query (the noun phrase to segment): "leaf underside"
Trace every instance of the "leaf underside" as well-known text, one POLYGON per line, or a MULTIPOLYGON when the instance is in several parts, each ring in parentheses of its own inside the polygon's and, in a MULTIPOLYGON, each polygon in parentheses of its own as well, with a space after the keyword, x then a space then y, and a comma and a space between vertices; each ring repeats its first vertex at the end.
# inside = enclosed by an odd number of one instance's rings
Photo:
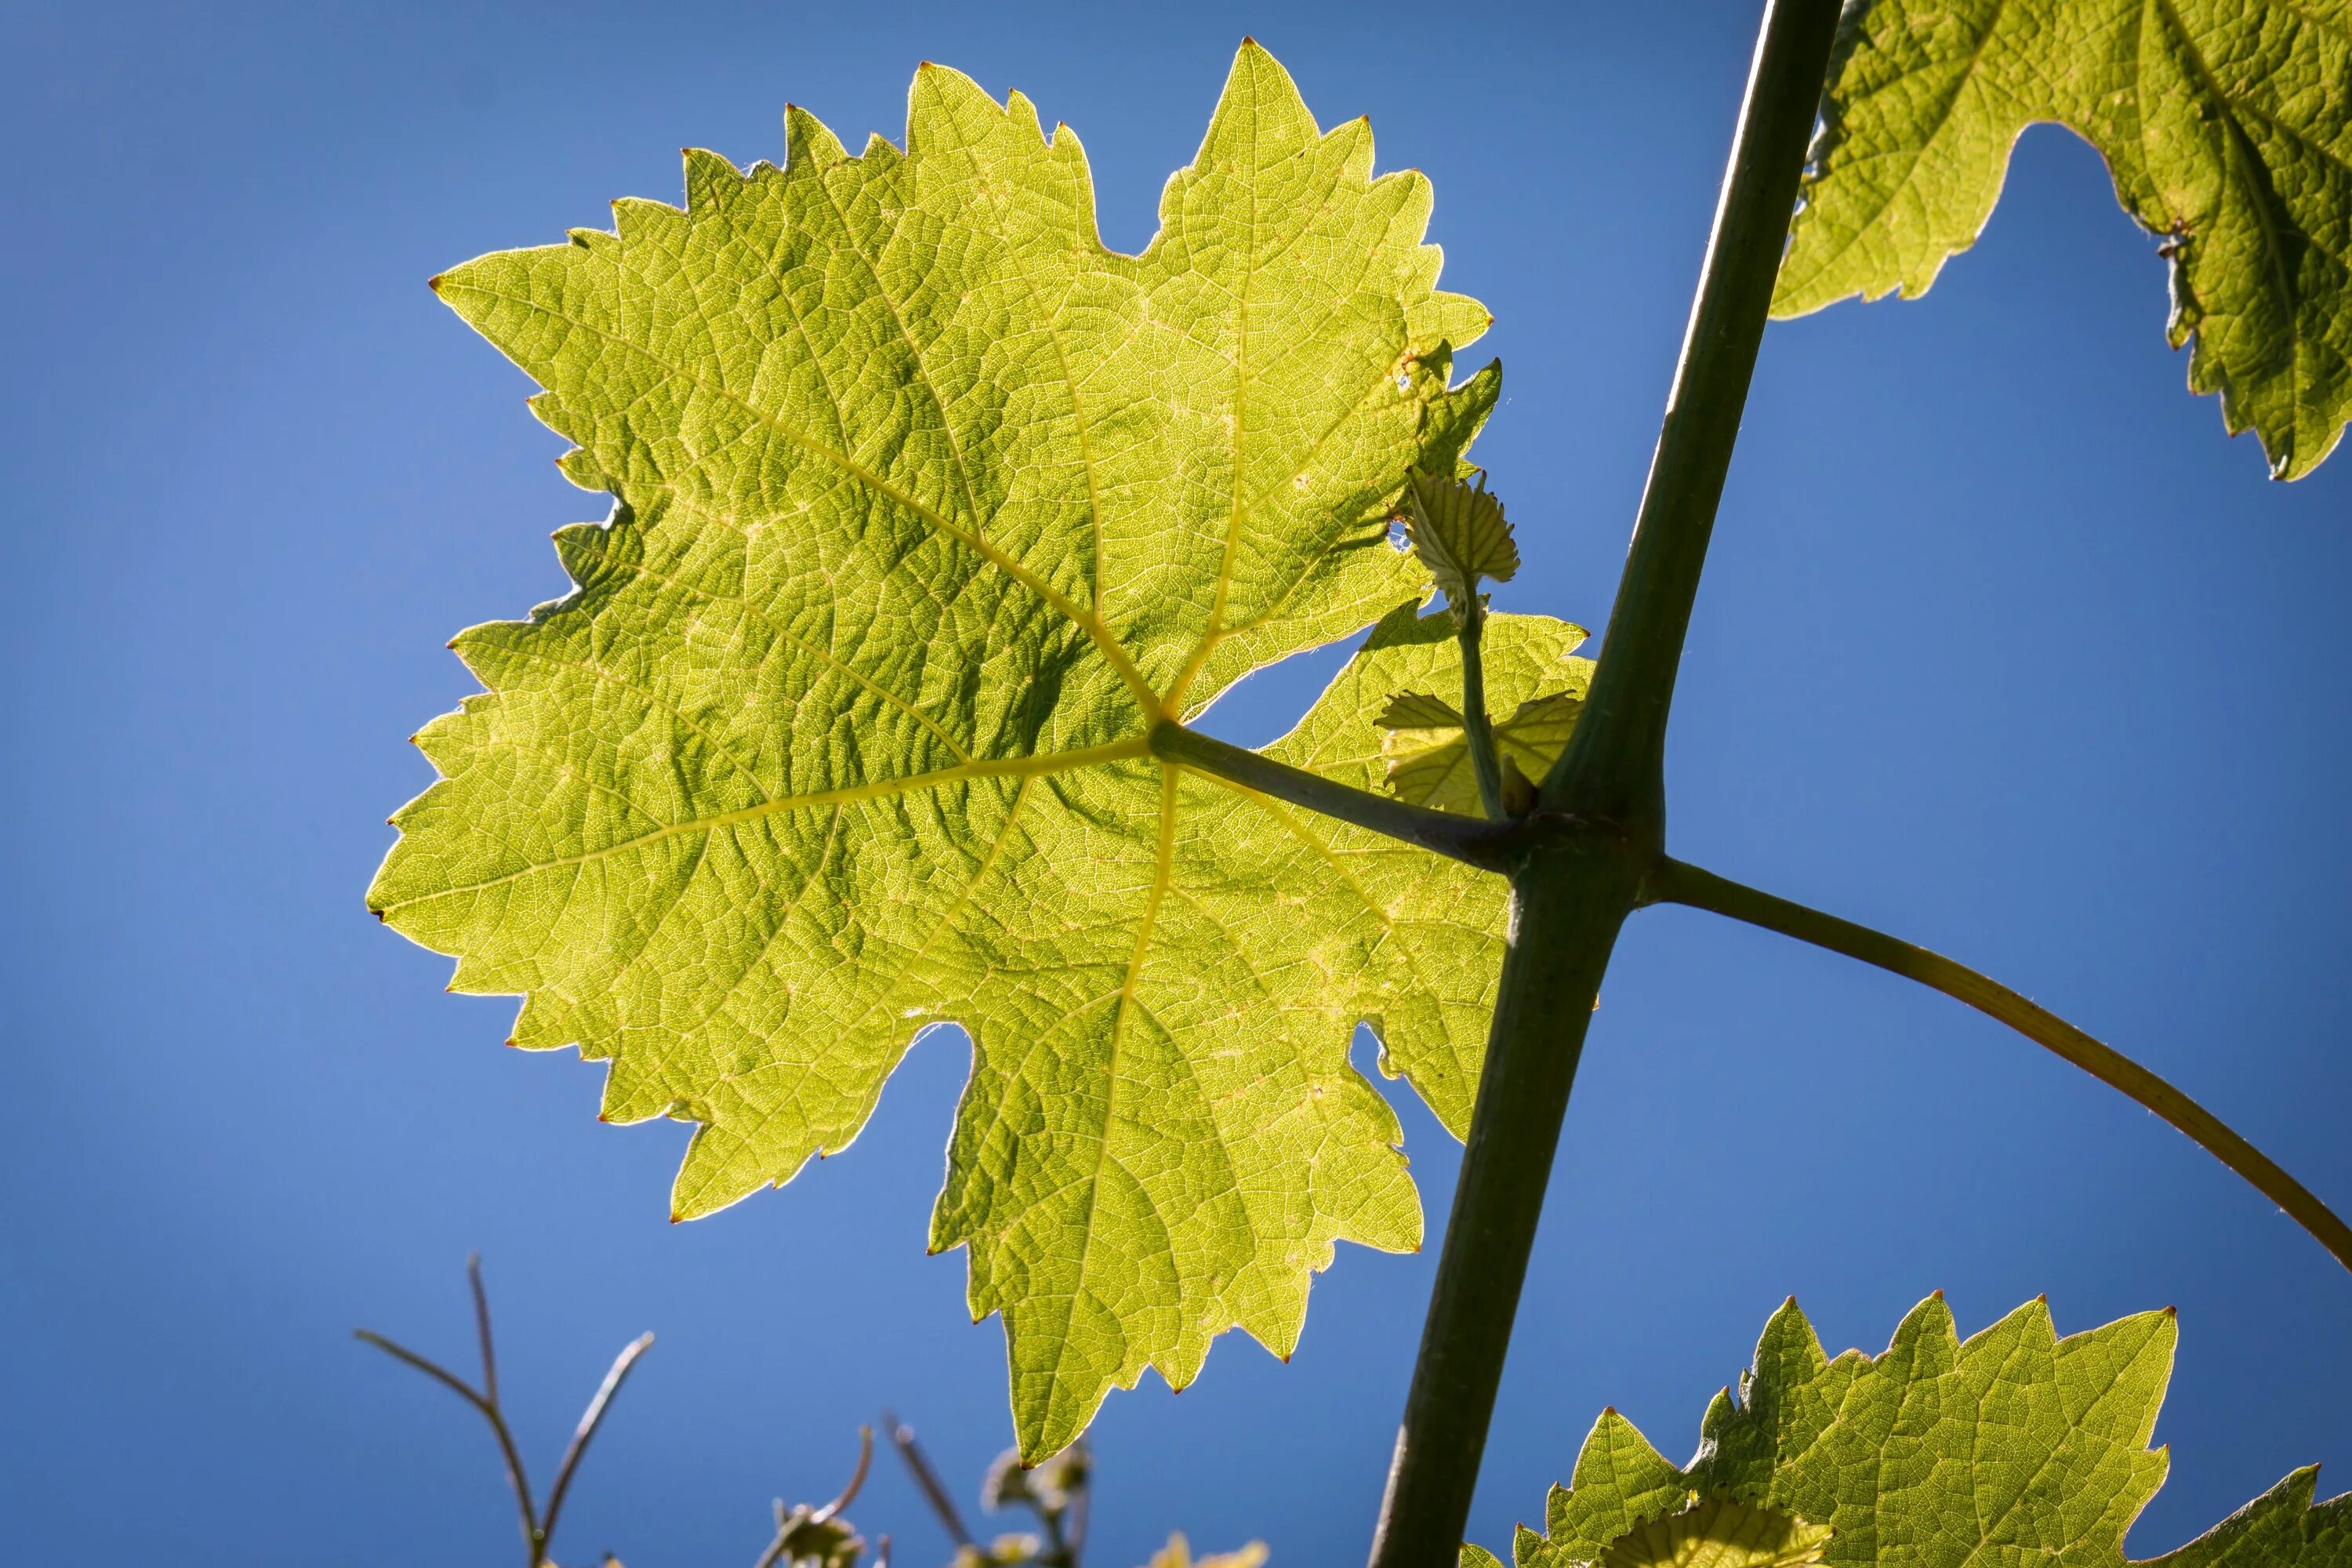
MULTIPOLYGON (((452 645, 487 689, 418 737, 441 780, 404 809, 370 905, 414 941, 457 958, 455 990, 524 995, 512 1043, 609 1061, 603 1117, 695 1121, 673 1211, 705 1215, 851 1142, 919 1031, 960 1023, 973 1047, 929 1244, 967 1248, 971 1310, 1003 1313, 1020 1447, 1032 1460, 1059 1449, 1148 1365, 1181 1387, 1231 1325, 1287 1354, 1336 1240, 1411 1249, 1422 1226, 1393 1114, 1346 1056, 1358 1023, 1457 1135, 1466 1127, 1506 918, 1501 881, 1153 759, 1144 739, 1155 719, 1195 714, 1247 672, 1398 613, 1274 755, 1377 789, 1381 682, 1441 679, 1414 606, 1430 583, 1385 537, 1409 470, 1452 474, 1499 388, 1495 369, 1449 389, 1450 352, 1488 323, 1475 301, 1438 291, 1425 179, 1372 173, 1366 122, 1319 132, 1281 67, 1253 44, 1242 49, 1195 163, 1168 183, 1158 237, 1137 258, 1104 247, 1076 137, 936 66, 915 79, 904 152, 876 137, 857 158, 796 110, 784 168, 687 154, 687 206, 615 203, 616 231, 480 258, 436 279, 440 297, 545 387, 533 410, 575 445, 562 471, 615 500, 611 520, 556 536, 574 592, 524 621, 474 627, 452 645)), ((1497 616, 1500 700, 1521 700, 1561 679, 1552 622, 1497 616)))
POLYGON ((2029 123, 2054 121, 2085 138, 2105 160, 2121 205, 2148 230, 2164 236, 2172 268, 2171 343, 2192 344, 2188 381, 2195 393, 2218 393, 2229 431, 2256 430, 2277 478, 2296 479, 2319 466, 2352 416, 2352 0, 1847 0, 1832 83, 1774 305, 1776 315, 1800 315, 1849 296, 1921 295, 1949 256, 1973 245, 1998 199, 2014 141, 2029 123))
MULTIPOLYGON (((1686 1468, 1670 1464, 1623 1415, 1607 1410, 1587 1437, 1569 1486, 1552 1489, 1544 1534, 1521 1527, 1514 1545, 1517 1568, 1555 1568, 1601 1562, 1696 1498, 1736 1500, 1830 1529, 1821 1560, 1835 1568, 1974 1568, 2035 1561, 2075 1568, 2126 1568, 2125 1533, 2165 1479, 2167 1453, 2147 1447, 2170 1373, 2178 1323, 2170 1311, 2146 1313, 2060 1340, 2043 1302, 2030 1303, 1963 1342, 1939 1293, 1907 1314, 1885 1352, 1874 1359, 1850 1350, 1832 1361, 1792 1300, 1769 1321, 1736 1400, 1727 1389, 1706 1410, 1698 1453, 1686 1468)), ((2352 1568, 2352 1493, 2314 1507, 2315 1467, 2297 1470, 2221 1525, 2145 1568, 2352 1568)), ((1491 1554, 1465 1547, 1465 1563, 1492 1563, 1491 1554)))

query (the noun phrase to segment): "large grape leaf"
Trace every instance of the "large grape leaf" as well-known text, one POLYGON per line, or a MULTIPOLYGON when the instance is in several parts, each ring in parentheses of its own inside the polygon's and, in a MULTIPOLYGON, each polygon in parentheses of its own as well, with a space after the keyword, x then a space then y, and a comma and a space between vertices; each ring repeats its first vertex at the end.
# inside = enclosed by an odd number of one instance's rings
MULTIPOLYGON (((1884 1354, 1828 1356, 1792 1300, 1769 1321, 1738 1397, 1723 1391, 1706 1412, 1698 1453, 1686 1468, 1669 1463, 1621 1414, 1607 1410, 1585 1441, 1570 1486, 1552 1489, 1544 1534, 1521 1527, 1514 1547, 1517 1568, 1558 1568, 1602 1561, 1615 1545, 1696 1497, 1738 1499, 1831 1531, 1822 1560, 1835 1568, 1983 1568, 2033 1561, 2074 1568, 2126 1568, 2125 1532, 2164 1480, 2168 1456, 2147 1447, 2169 1376, 2178 1326, 2171 1311, 2144 1313, 2061 1340, 2042 1300, 2030 1303, 1963 1342, 1939 1293, 1907 1314, 1884 1354)), ((2300 1469, 2218 1528, 2154 1563, 2183 1568, 2352 1568, 2352 1493, 2313 1508, 2315 1468, 2300 1469)))
MULTIPOLYGON (((1475 302, 1438 290, 1422 176, 1372 174, 1366 122, 1319 132, 1279 65, 1245 44, 1194 163, 1167 184, 1159 235, 1139 258, 1104 247, 1077 139, 936 66, 915 79, 904 152, 876 137, 857 158, 797 110, 782 169, 688 153, 686 207, 618 202, 615 231, 482 258, 436 280, 441 297, 545 387, 533 409, 575 444, 563 472, 616 499, 610 522, 557 535, 575 592, 523 621, 475 627, 452 645, 488 689, 418 737, 442 779, 405 809, 370 905, 407 936, 457 959, 454 989, 525 995, 512 1043, 610 1060, 603 1116, 698 1123, 674 1191, 677 1215, 704 1215, 852 1141, 915 1035, 952 1020, 974 1044, 930 1243, 968 1248, 971 1310, 1003 1312, 1018 1434, 1032 1459, 1059 1448, 1148 1364, 1181 1387, 1230 1325, 1286 1354, 1299 1331, 1309 1278, 1341 1237, 1394 1250, 1418 1245, 1422 1221, 1389 1108, 1346 1060, 1359 1020, 1457 1132, 1465 1125, 1505 915, 1498 882, 1152 759, 1144 737, 1155 719, 1196 713, 1248 670, 1359 629, 1429 583, 1386 533, 1409 469, 1451 474, 1497 393, 1495 371, 1449 390, 1450 351, 1487 324, 1475 302)), ((1377 788, 1376 670, 1415 662, 1409 611, 1283 746, 1284 756, 1377 788)), ((1502 701, 1534 694, 1530 667, 1496 683, 1502 701)))
POLYGON ((2105 157, 2124 209, 2165 241, 2172 269, 2171 342, 2191 343, 2190 388, 2219 395, 2229 430, 2256 429, 2278 478, 2299 478, 2323 461, 2352 415, 2352 0, 1848 0, 1823 120, 1775 300, 1776 314, 1798 315, 1852 295, 1923 294, 1948 256, 1972 246, 1998 199, 2014 140, 2030 122, 2058 121, 2082 135, 2105 157))

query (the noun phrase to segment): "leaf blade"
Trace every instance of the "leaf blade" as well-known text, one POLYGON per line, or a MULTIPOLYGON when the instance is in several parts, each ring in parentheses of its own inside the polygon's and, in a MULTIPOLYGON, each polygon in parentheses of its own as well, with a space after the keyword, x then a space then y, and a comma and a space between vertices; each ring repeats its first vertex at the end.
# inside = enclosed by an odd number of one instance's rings
MULTIPOLYGON (((1486 322, 1475 303, 1436 289, 1425 180, 1373 174, 1363 125, 1320 132, 1272 57, 1244 47, 1197 163, 1171 181, 1156 240, 1136 258, 1100 245, 1083 149, 1015 93, 1001 104, 953 71, 918 73, 904 153, 877 138, 858 157, 798 110, 782 169, 688 153, 686 205, 616 203, 614 232, 483 258, 442 276, 441 297, 541 384, 533 411, 574 443, 566 477, 614 497, 612 520, 558 535, 574 592, 524 621, 476 628, 455 646, 486 689, 418 737, 441 778, 404 811, 370 905, 404 934, 457 959, 454 989, 525 996, 512 1041, 607 1061, 604 1119, 696 1123, 672 1198, 678 1217, 709 1214, 854 1141, 898 1061, 925 1028, 961 1023, 973 1046, 931 1243, 967 1248, 972 1313, 1002 1312, 1022 1449, 1036 1459, 1075 1437, 1106 1393, 1153 1367, 1181 1387, 1227 1326, 1288 1352, 1312 1277, 1342 1238, 1395 1250, 1418 1245, 1422 1220, 1391 1111, 1346 1060, 1352 1027, 1373 1020, 1455 1122, 1483 1037, 1480 987, 1450 961, 1499 941, 1501 901, 1472 873, 1150 759, 1142 735, 1162 711, 1196 710, 1254 668, 1355 631, 1428 584, 1385 540, 1387 515, 1416 465, 1453 466, 1495 399, 1494 373, 1449 389, 1443 367, 1486 322)), ((1306 729, 1370 727, 1352 681, 1306 729)))

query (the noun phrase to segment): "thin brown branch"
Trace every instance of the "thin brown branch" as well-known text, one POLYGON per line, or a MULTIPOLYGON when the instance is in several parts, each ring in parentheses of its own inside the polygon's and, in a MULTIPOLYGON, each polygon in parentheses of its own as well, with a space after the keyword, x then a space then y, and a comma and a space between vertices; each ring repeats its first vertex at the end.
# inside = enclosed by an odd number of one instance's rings
POLYGON ((646 1332, 629 1343, 617 1356, 583 1415, 563 1455, 550 1494, 541 1531, 542 1543, 552 1537, 557 1521, 575 1472, 613 1400, 639 1357, 655 1341, 654 1333, 646 1332))
POLYGON ((868 1425, 859 1427, 860 1451, 852 1477, 843 1490, 835 1500, 817 1510, 812 1517, 815 1521, 824 1522, 836 1518, 856 1497, 867 1477, 873 1452, 873 1430, 868 1425))
POLYGON ((977 1543, 964 1524, 948 1491, 918 1443, 912 1426, 901 1423, 892 1412, 883 1412, 883 1422, 896 1449, 929 1503, 958 1547, 976 1549, 977 1543))
POLYGON ((475 1252, 468 1255, 467 1276, 474 1307, 483 1372, 482 1394, 487 1402, 495 1407, 500 1401, 489 1310, 480 1268, 480 1253, 475 1252))
POLYGON ((389 1354, 450 1388, 482 1415, 490 1426, 501 1452, 510 1487, 517 1500, 521 1528, 529 1554, 527 1568, 541 1568, 545 1540, 539 1524, 530 1490, 512 1436, 499 1407, 443 1366, 381 1335, 363 1329, 354 1331, 354 1337, 389 1354))

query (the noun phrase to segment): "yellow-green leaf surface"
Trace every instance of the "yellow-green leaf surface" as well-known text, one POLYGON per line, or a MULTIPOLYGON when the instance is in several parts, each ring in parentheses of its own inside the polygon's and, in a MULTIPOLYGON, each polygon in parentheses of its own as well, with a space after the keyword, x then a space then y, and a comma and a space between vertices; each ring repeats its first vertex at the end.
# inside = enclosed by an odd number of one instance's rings
POLYGON ((1948 256, 1973 245, 1998 199, 2014 140, 2030 122, 2058 121, 2089 141, 2105 160, 2123 207, 2165 240, 2172 266, 2171 342, 2192 344, 2189 380, 2194 392, 2219 393, 2229 430, 2256 429, 2278 478, 2295 478, 2318 466, 2352 416, 2352 0, 1848 0, 1823 121, 1774 303, 1777 314, 1800 314, 1849 296, 1924 293, 1948 256))
POLYGON ((1716 1496, 1638 1526, 1611 1544, 1600 1558, 1600 1568, 1806 1568, 1820 1562, 1832 1531, 1826 1526, 1810 1524, 1776 1510, 1716 1496))
MULTIPOLYGON (((1248 670, 1356 631, 1430 584, 1385 532, 1410 468, 1452 473, 1499 385, 1492 373, 1448 391, 1449 352, 1487 324, 1475 302, 1438 290, 1424 179, 1373 174, 1366 122, 1319 132, 1281 67, 1254 44, 1242 48, 1194 163, 1167 184, 1159 237, 1137 258, 1104 247, 1076 137, 936 66, 915 79, 904 151, 877 137, 856 157, 795 110, 783 168, 688 153, 686 207, 618 202, 615 231, 482 258, 436 280, 442 298, 545 387, 533 409, 575 444, 565 474, 616 499, 612 520, 557 535, 575 592, 525 621, 475 627, 453 645, 487 689, 418 737, 442 780, 405 808, 370 904, 405 935, 457 959, 455 989, 525 995, 513 1043, 609 1060, 604 1117, 698 1122, 673 1195, 678 1216, 704 1215, 852 1141, 915 1036, 952 1021, 974 1042, 930 1245, 967 1247, 972 1313, 1003 1312, 1019 1439, 1032 1459, 1067 1444, 1111 1387, 1153 1367, 1180 1387, 1231 1325, 1286 1354, 1336 1240, 1411 1249, 1422 1223, 1389 1107, 1346 1059, 1360 1020, 1457 1132, 1465 1123, 1502 931, 1503 890, 1457 866, 1154 761, 1144 740, 1154 720, 1196 713, 1248 670)), ((1341 679, 1280 754, 1377 786, 1379 669, 1418 663, 1384 644, 1341 679)))
MULTIPOLYGON (((2125 1533, 2165 1479, 2167 1454, 2147 1447, 2170 1373, 2178 1326, 2170 1311, 2145 1313, 2060 1339, 2043 1302, 2032 1302, 1963 1342, 1939 1294, 1912 1310, 1879 1357, 1850 1351, 1832 1360, 1792 1300, 1769 1320, 1738 1396, 1719 1393, 1706 1415, 1697 1456, 1685 1468, 1667 1461, 1622 1415, 1607 1410, 1587 1438, 1569 1486, 1552 1489, 1543 1535, 1522 1527, 1514 1548, 1517 1568, 1614 1562, 1617 1549, 1698 1500, 1732 1499, 1831 1530, 1821 1560, 1838 1568, 1984 1568, 2031 1562, 2076 1568, 2126 1568, 2125 1533)), ((2179 1568, 2352 1568, 2352 1494, 2313 1508, 2314 1469, 2302 1469, 2200 1540, 2156 1562, 2179 1568)))
MULTIPOLYGON (((1383 1070, 1404 1078, 1456 1138, 1466 1136, 1501 959, 1508 899, 1502 880, 1469 872, 1391 840, 1277 806, 1302 828, 1312 828, 1348 847, 1349 880, 1385 890, 1386 926, 1369 953, 1391 952, 1402 963, 1381 998, 1378 1018, 1383 1070)), ((1443 606, 1423 615, 1409 601, 1388 614, 1296 729, 1266 750, 1274 758, 1369 792, 1380 790, 1388 767, 1383 731, 1374 721, 1396 693, 1461 679, 1455 622, 1443 606)), ((1493 701, 1523 703, 1547 689, 1582 685, 1591 664, 1573 655, 1586 636, 1582 628, 1548 616, 1494 613, 1486 618, 1484 643, 1486 686, 1493 701)))
MULTIPOLYGON (((1411 803, 1474 816, 1485 815, 1461 711, 1427 692, 1400 692, 1381 714, 1386 784, 1392 793, 1411 803)), ((1589 681, 1589 660, 1566 661, 1571 686, 1522 701, 1510 717, 1492 726, 1505 776, 1505 797, 1516 811, 1531 805, 1536 784, 1566 749, 1589 681)))

